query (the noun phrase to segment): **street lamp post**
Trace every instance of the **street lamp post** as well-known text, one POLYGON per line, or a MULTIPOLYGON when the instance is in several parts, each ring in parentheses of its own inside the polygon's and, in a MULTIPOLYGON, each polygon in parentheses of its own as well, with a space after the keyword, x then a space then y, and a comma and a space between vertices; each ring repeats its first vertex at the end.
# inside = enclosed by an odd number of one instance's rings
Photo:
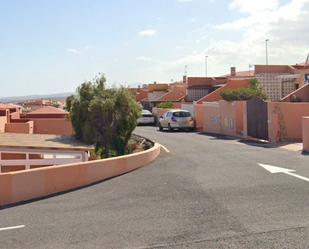
POLYGON ((268 43, 269 39, 266 39, 265 42, 266 56, 266 65, 268 65, 268 43))
POLYGON ((208 57, 206 54, 205 59, 205 75, 207 78, 207 68, 208 70, 207 65, 208 67, 207 62, 208 57))

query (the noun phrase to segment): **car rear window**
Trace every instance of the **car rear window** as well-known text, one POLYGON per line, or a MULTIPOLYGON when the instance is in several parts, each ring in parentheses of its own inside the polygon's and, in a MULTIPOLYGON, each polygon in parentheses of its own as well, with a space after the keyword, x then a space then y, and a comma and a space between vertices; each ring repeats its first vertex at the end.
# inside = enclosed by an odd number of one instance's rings
POLYGON ((146 117, 153 117, 153 115, 151 114, 144 114, 141 116, 146 117))
POLYGON ((175 117, 190 117, 190 115, 191 117, 190 112, 178 111, 180 112, 174 112, 173 115, 175 117))

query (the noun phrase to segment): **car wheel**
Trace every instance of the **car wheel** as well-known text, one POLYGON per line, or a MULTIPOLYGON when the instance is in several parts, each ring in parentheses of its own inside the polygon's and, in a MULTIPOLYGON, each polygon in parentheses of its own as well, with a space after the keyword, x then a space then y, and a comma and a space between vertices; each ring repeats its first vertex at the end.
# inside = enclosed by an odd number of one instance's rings
POLYGON ((173 129, 169 123, 168 125, 168 129, 170 132, 174 130, 173 129))

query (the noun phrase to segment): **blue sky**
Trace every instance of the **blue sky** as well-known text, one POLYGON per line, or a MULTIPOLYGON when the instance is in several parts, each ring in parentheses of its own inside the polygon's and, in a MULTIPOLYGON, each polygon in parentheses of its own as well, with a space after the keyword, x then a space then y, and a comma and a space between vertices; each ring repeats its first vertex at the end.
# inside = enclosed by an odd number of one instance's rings
POLYGON ((228 72, 231 65, 246 71, 249 64, 259 64, 265 62, 264 47, 264 40, 269 37, 270 63, 279 64, 302 62, 309 51, 308 42, 308 0, 261 0, 257 3, 253 0, 138 0, 93 0, 89 1, 75 0, 40 0, 1 1, 0 14, 0 30, 1 34, 0 45, 0 62, 1 88, 0 97, 31 94, 45 94, 72 91, 85 80, 90 79, 99 72, 105 73, 110 85, 115 84, 136 85, 136 83, 148 83, 153 81, 164 82, 181 79, 184 72, 184 67, 188 64, 188 75, 204 75, 204 56, 208 55, 208 74, 216 76, 228 72))

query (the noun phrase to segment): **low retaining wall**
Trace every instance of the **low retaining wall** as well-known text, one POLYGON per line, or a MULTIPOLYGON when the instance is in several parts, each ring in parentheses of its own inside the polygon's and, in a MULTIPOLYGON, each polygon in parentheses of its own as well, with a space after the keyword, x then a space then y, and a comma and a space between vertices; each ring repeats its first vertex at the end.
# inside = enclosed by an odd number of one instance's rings
POLYGON ((269 141, 275 143, 281 141, 302 141, 302 117, 309 116, 309 103, 300 103, 278 102, 268 102, 268 125, 269 141))
POLYGON ((24 171, 5 173, 0 175, 0 206, 10 204, 17 203, 23 201, 40 198, 65 191, 71 190, 126 173, 133 170, 146 165, 155 159, 160 153, 160 145, 155 143, 153 147, 145 151, 119 157, 92 161, 80 163, 46 167, 24 171))
POLYGON ((33 128, 34 126, 33 121, 27 121, 29 122, 21 123, 9 123, 5 124, 5 132, 10 133, 18 133, 33 134, 33 128))

